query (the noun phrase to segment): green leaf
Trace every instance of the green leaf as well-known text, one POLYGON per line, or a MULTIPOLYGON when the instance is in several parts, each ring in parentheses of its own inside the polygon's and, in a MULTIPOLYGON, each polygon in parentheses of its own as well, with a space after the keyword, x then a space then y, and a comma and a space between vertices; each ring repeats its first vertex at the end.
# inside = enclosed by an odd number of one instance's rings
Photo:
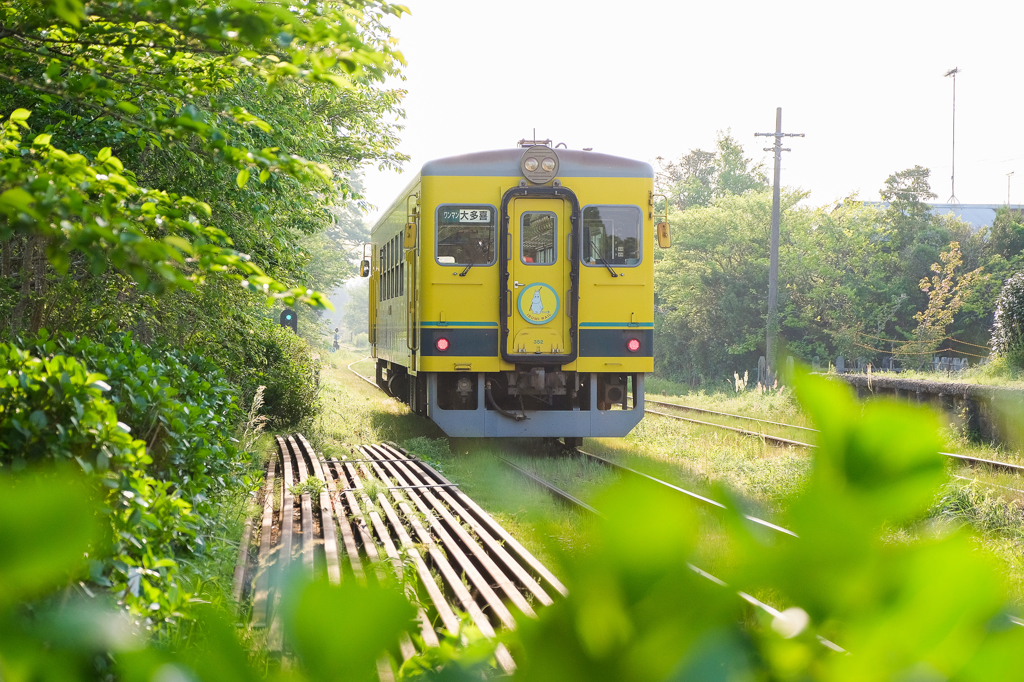
POLYGON ((53 0, 52 5, 53 11, 61 18, 70 24, 76 27, 80 26, 80 21, 84 16, 83 3, 78 0, 53 0))
POLYGON ((66 580, 69 571, 85 563, 85 553, 99 535, 95 502, 85 485, 78 479, 66 474, 48 475, 36 474, 18 477, 0 476, 0 557, 0 605, 26 598, 66 580))
POLYGON ((369 677, 379 656, 395 645, 400 634, 410 628, 416 611, 399 591, 376 587, 362 587, 351 581, 338 586, 319 582, 306 585, 289 620, 293 646, 308 667, 312 679, 359 680, 369 677), (353 617, 354 614, 373 614, 372 618, 353 617))
POLYGON ((52 135, 48 133, 43 133, 36 136, 33 141, 33 146, 44 146, 49 145, 52 137, 52 135))
POLYGON ((103 147, 96 155, 96 161, 101 163, 104 162, 111 157, 112 151, 110 147, 103 147))
POLYGON ((240 189, 247 183, 250 174, 248 168, 242 168, 238 173, 236 177, 236 184, 240 189))
POLYGON ((5 205, 23 211, 28 211, 34 201, 34 197, 20 187, 15 187, 0 194, 0 205, 5 205))
POLYGON ((12 121, 20 121, 22 122, 27 121, 31 114, 29 110, 23 108, 19 108, 12 112, 9 118, 12 121))
POLYGON ((46 74, 51 80, 56 79, 60 76, 63 67, 61 62, 58 60, 52 60, 46 70, 46 74))
POLYGON ((125 101, 121 101, 116 104, 117 108, 129 114, 135 114, 139 112, 140 108, 130 102, 125 101))

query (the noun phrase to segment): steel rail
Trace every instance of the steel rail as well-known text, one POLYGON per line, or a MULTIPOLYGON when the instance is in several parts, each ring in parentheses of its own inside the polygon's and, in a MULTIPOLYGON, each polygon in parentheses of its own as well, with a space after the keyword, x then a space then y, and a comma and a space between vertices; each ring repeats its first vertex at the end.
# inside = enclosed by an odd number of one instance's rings
POLYGON ((355 371, 352 367, 352 365, 362 362, 366 360, 371 359, 371 356, 365 356, 365 357, 350 363, 347 367, 350 371, 358 377, 370 384, 376 388, 380 389, 375 380, 369 378, 355 371))
MULTIPOLYGON (((644 412, 697 424, 731 431, 745 435, 755 436, 764 440, 797 447, 816 448, 815 445, 758 432, 750 431, 735 427, 692 419, 645 408, 644 412)), ((939 451, 943 456, 965 462, 985 465, 993 468, 1002 469, 1019 474, 1024 474, 1024 466, 982 458, 959 454, 939 451)), ((763 421, 752 418, 726 413, 713 412, 696 408, 657 401, 644 400, 657 404, 670 405, 684 409, 709 412, 723 416, 741 419, 752 419, 756 421, 763 421)), ((807 427, 802 427, 772 422, 764 422, 815 432, 819 432, 819 430, 807 427)))
POLYGON ((724 425, 692 419, 645 408, 644 412, 678 420, 727 430, 744 435, 754 436, 763 439, 763 440, 790 446, 813 448, 817 446, 805 443, 772 435, 724 425))
POLYGON ((588 504, 577 498, 540 477, 530 472, 503 458, 497 458, 506 465, 520 473, 547 490, 555 496, 577 508, 582 509, 595 515, 603 517, 604 515, 588 504))
MULTIPOLYGON (((602 518, 606 518, 603 513, 540 477, 502 458, 499 458, 502 462, 541 486, 559 498, 577 507, 602 518)), ((742 591, 738 591, 737 595, 745 601, 769 614, 774 618, 786 619, 784 613, 742 591)), ((698 575, 722 587, 728 587, 728 584, 715 576, 688 562, 687 567, 698 575)), ((846 653, 845 649, 821 636, 817 636, 818 641, 824 646, 836 652, 846 653)), ((709 502, 717 504, 706 498, 702 498, 709 502)), ((788 533, 789 531, 775 527, 788 533)))
MULTIPOLYGON (((636 475, 686 495, 694 499, 721 509, 727 509, 725 504, 685 489, 655 477, 617 463, 594 454, 577 449, 576 452, 607 466, 636 475)), ((754 523, 779 532, 795 537, 799 537, 796 533, 778 525, 751 515, 743 514, 744 518, 754 523)))
MULTIPOLYGON (((759 432, 747 430, 716 423, 697 420, 645 408, 644 412, 678 420, 730 431, 741 434, 760 438, 766 441, 794 447, 816 448, 816 445, 759 432)), ((713 414, 730 418, 741 419, 812 432, 820 432, 817 429, 758 419, 741 415, 719 412, 678 404, 652 400, 645 398, 645 403, 649 402, 654 404, 674 407, 685 410, 713 414)), ((1024 466, 954 453, 940 452, 943 456, 965 462, 981 464, 998 469, 1002 469, 1019 474, 1024 474, 1024 466)), ((367 357, 349 364, 348 369, 356 376, 379 389, 375 381, 364 376, 352 369, 352 365, 365 360, 371 356, 367 357)))
POLYGON ((751 421, 794 429, 817 432, 817 429, 755 418, 747 416, 721 412, 668 402, 653 400, 645 397, 645 403, 673 407, 689 411, 715 415, 744 420, 751 421))

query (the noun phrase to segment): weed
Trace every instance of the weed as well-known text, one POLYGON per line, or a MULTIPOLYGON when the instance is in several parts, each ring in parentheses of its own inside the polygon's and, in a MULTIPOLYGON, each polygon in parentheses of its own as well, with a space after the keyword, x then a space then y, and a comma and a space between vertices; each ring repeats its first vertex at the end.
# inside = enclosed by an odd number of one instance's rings
POLYGON ((256 390, 243 427, 243 432, 241 440, 243 449, 248 452, 255 452, 253 447, 258 441, 269 420, 269 417, 259 413, 264 403, 264 394, 266 387, 261 384, 256 390))
POLYGON ((320 493, 326 490, 326 484, 322 479, 310 476, 305 481, 296 483, 289 487, 289 492, 298 497, 307 492, 318 504, 320 493))

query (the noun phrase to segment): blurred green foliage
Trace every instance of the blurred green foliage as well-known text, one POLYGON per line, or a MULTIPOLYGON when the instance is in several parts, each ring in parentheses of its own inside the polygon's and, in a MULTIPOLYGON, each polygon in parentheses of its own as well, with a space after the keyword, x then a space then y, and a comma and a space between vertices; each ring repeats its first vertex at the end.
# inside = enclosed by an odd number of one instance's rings
POLYGON ((220 528, 221 498, 232 490, 246 487, 246 457, 233 446, 232 436, 239 412, 230 388, 212 361, 165 348, 140 346, 129 334, 112 334, 105 344, 81 339, 51 338, 44 332, 19 344, 0 344, 0 467, 19 472, 32 465, 73 460, 85 474, 102 486, 112 541, 92 554, 90 580, 110 589, 136 614, 144 615, 150 623, 160 623, 185 610, 189 595, 178 585, 179 559, 205 552, 206 536, 220 528))
MULTIPOLYGON (((596 503, 605 516, 582 556, 562 556, 563 575, 571 594, 503 635, 519 666, 514 678, 525 680, 925 680, 1012 680, 1024 667, 1024 629, 1010 620, 1003 583, 991 559, 970 542, 969 531, 944 528, 911 543, 884 540, 889 529, 924 517, 947 476, 939 453, 935 415, 923 409, 878 400, 861 409, 847 387, 803 375, 796 386, 800 399, 822 432, 811 479, 781 521, 800 538, 769 534, 736 511, 726 512, 728 568, 713 581, 692 569, 702 531, 700 517, 687 498, 633 480, 611 489, 596 503), (752 595, 776 607, 754 608, 752 595)), ((373 680, 374 664, 385 651, 396 661, 398 634, 415 628, 412 608, 397 590, 294 582, 284 595, 286 637, 296 658, 286 671, 243 649, 229 618, 211 607, 196 607, 194 632, 186 645, 171 648, 147 639, 95 599, 75 595, 67 580, 88 580, 84 554, 103 542, 100 506, 78 476, 49 473, 0 475, 0 540, 7 551, 0 558, 0 673, 7 679, 94 679, 110 673, 116 679, 146 681, 170 677, 203 680, 373 680), (58 534, 66 541, 57 548, 49 540, 58 534)), ((453 639, 396 669, 401 679, 477 680, 489 670, 483 642, 470 635, 467 647, 453 639)))
POLYGON ((994 562, 972 545, 965 530, 938 535, 910 544, 890 544, 882 539, 886 529, 924 516, 946 478, 934 415, 922 409, 881 401, 859 406, 847 387, 803 376, 797 386, 799 398, 822 432, 811 479, 781 522, 799 535, 799 539, 771 537, 735 512, 730 512, 728 572, 718 577, 730 586, 718 585, 685 568, 693 559, 700 529, 692 509, 679 497, 641 487, 615 489, 598 506, 609 518, 588 556, 566 563, 570 598, 543 612, 538 623, 521 623, 521 679, 666 680, 976 680, 1011 679, 1024 668, 1024 629, 1013 623, 1006 610, 1006 594, 994 562), (774 617, 752 607, 736 591, 779 602, 774 617), (845 654, 823 645, 820 636, 843 647, 845 654))

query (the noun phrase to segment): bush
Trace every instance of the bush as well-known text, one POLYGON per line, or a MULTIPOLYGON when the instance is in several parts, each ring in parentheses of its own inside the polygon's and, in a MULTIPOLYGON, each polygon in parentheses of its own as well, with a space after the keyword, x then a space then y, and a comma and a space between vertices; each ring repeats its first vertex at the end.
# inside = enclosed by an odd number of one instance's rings
POLYGON ((93 550, 90 580, 112 590, 134 611, 156 622, 184 609, 190 596, 178 585, 178 554, 202 554, 206 547, 205 537, 218 525, 218 498, 240 483, 247 459, 232 444, 232 431, 241 414, 227 384, 213 363, 194 356, 189 359, 174 350, 141 346, 128 334, 112 335, 106 344, 84 339, 50 338, 46 332, 19 344, 0 344, 0 467, 19 469, 44 460, 72 460, 106 491, 106 506, 112 531, 110 547, 93 550))
POLYGON ((996 302, 995 323, 993 328, 992 345, 992 353, 1004 356, 1012 367, 1024 368, 1024 272, 1013 275, 1006 281, 996 302))
POLYGON ((266 318, 254 320, 247 318, 227 327, 220 339, 216 360, 240 390, 242 406, 247 410, 259 386, 265 386, 263 410, 273 428, 284 429, 294 427, 315 414, 319 406, 319 366, 308 343, 291 331, 266 318))

